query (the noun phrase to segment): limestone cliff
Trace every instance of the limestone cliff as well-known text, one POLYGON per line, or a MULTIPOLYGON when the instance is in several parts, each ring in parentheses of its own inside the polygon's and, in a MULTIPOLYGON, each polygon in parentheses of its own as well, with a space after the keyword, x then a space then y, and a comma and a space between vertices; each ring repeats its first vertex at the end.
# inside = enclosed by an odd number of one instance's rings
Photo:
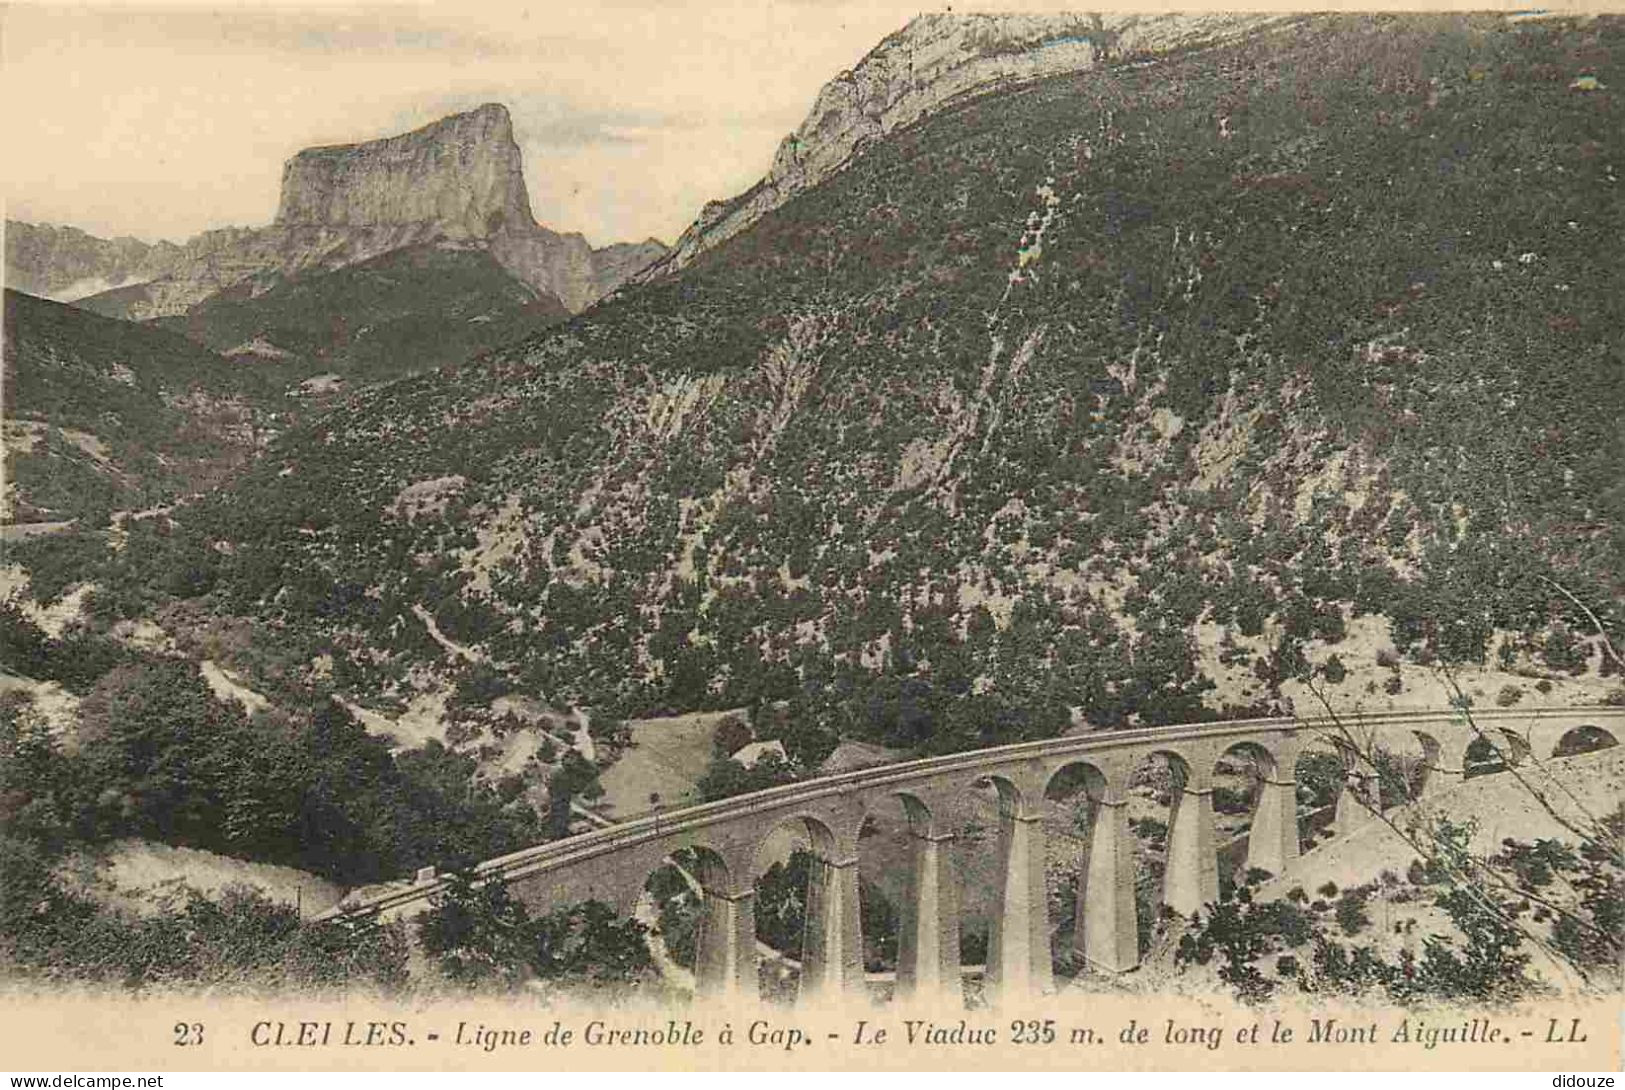
POLYGON ((482 244, 514 276, 538 292, 558 298, 570 311, 581 311, 665 251, 658 243, 593 249, 580 234, 559 234, 534 222, 524 178, 522 157, 506 107, 490 103, 402 135, 359 144, 305 149, 285 164, 276 229, 412 234, 411 242, 438 241, 482 244))
POLYGON ((506 108, 493 102, 404 134, 363 143, 305 149, 285 163, 278 211, 271 227, 212 230, 180 244, 96 239, 75 229, 7 223, 6 283, 27 292, 68 300, 110 316, 142 319, 178 315, 224 289, 256 294, 291 276, 342 268, 413 245, 486 248, 510 274, 541 296, 553 296, 572 312, 583 310, 666 251, 657 241, 593 249, 581 235, 556 233, 534 222, 523 175, 523 162, 506 108))
POLYGON ((520 149, 514 140, 510 116, 502 105, 488 104, 469 112, 454 115, 403 135, 358 144, 312 148, 301 151, 285 164, 276 227, 421 226, 449 239, 486 239, 507 228, 534 227, 525 185, 520 149))
POLYGON ((933 14, 921 16, 885 39, 856 65, 824 86, 802 125, 781 142, 766 178, 733 200, 709 202, 666 258, 650 269, 648 276, 676 270, 803 191, 837 173, 875 141, 958 100, 1030 80, 1093 68, 1102 64, 1147 59, 1179 49, 1214 44, 1256 31, 1280 20, 1262 16, 933 14))

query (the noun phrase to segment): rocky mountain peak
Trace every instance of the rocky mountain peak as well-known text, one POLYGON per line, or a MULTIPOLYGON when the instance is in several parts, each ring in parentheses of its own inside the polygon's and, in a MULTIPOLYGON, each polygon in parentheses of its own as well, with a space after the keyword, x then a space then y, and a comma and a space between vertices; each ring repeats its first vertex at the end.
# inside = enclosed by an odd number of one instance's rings
POLYGON ((281 277, 317 270, 333 271, 414 246, 484 249, 511 275, 540 295, 552 296, 572 312, 582 311, 666 252, 655 240, 593 248, 581 235, 557 233, 535 223, 524 179, 522 156, 506 106, 488 103, 400 135, 360 143, 312 147, 295 154, 284 166, 279 207, 271 227, 212 230, 180 244, 98 239, 77 231, 6 221, 5 282, 42 295, 80 300, 85 307, 115 317, 145 319, 178 315, 228 287, 258 295, 281 277))
POLYGON ((520 153, 506 107, 491 102, 466 113, 455 114, 408 133, 364 143, 307 148, 286 162, 276 223, 277 227, 366 227, 431 226, 448 239, 487 239, 510 227, 530 228, 533 224, 520 153))
POLYGON ((1034 80, 1231 40, 1279 22, 1281 17, 1194 15, 1108 15, 1076 14, 926 14, 881 41, 850 70, 841 72, 822 88, 804 122, 780 144, 768 175, 752 189, 731 200, 708 203, 665 260, 649 270, 649 275, 672 271, 745 228, 798 193, 826 180, 883 137, 961 99, 1034 80))

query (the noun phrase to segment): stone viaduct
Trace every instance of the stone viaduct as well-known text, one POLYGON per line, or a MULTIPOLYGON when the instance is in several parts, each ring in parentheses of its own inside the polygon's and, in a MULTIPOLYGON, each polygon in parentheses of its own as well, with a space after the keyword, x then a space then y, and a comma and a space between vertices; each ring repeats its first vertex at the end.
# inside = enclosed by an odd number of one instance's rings
MULTIPOLYGON (((1138 965, 1134 846, 1125 808, 1132 774, 1144 760, 1167 761, 1173 785, 1162 904, 1185 915, 1218 898, 1219 874, 1213 803, 1214 771, 1222 757, 1242 755, 1258 771, 1245 864, 1279 875, 1291 869, 1301 850, 1295 772, 1300 756, 1314 750, 1338 754, 1346 774, 1334 820, 1343 832, 1372 817, 1376 775, 1366 758, 1377 747, 1410 755, 1418 770, 1409 790, 1420 799, 1451 789, 1473 771, 1470 751, 1512 764, 1551 757, 1568 735, 1588 727, 1617 741, 1625 724, 1625 706, 1474 712, 1471 722, 1455 711, 1392 713, 1345 719, 1264 719, 1082 734, 869 768, 631 820, 486 861, 476 873, 506 884, 536 911, 595 897, 629 915, 652 874, 683 848, 703 892, 695 976, 702 995, 754 995, 758 984, 753 896, 767 836, 786 824, 803 832, 816 858, 807 896, 801 994, 826 995, 864 987, 858 880, 859 839, 867 818, 888 809, 906 816, 911 846, 907 893, 899 912, 898 995, 935 994, 958 990, 960 877, 954 841, 976 792, 997 794, 999 884, 993 895, 985 982, 990 994, 1015 996, 1052 989, 1052 957, 1045 882, 1046 844, 1041 818, 1045 800, 1085 794, 1091 829, 1078 848, 1079 876, 1072 954, 1097 969, 1121 973, 1138 965)), ((342 907, 377 910, 386 919, 413 915, 428 908, 441 880, 426 870, 415 883, 342 907)))

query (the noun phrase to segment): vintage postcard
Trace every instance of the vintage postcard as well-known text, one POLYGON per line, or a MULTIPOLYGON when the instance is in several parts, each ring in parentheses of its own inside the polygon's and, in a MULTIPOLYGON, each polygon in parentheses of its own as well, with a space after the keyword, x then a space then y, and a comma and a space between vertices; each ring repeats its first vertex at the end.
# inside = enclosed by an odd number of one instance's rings
POLYGON ((506 1070, 1619 1070, 1625 902, 1625 18, 1580 12, 1081 11, 882 2, 333 5, 17 4, 3 8, 5 267, 0 635, 0 1062, 11 1072, 506 1070))

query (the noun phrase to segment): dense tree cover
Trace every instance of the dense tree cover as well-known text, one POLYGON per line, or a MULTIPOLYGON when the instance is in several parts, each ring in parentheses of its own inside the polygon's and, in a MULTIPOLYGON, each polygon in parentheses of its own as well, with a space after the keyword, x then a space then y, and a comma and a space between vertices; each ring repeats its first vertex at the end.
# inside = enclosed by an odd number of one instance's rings
POLYGON ((227 478, 252 456, 257 431, 271 426, 271 415, 290 408, 275 377, 251 368, 239 368, 179 335, 94 315, 81 309, 6 290, 4 296, 3 386, 7 389, 7 425, 32 432, 33 438, 24 448, 8 452, 8 479, 17 486, 18 522, 76 519, 100 527, 113 509, 137 510, 168 502, 227 478))
POLYGON ((397 877, 423 865, 454 865, 525 847, 543 838, 541 823, 529 807, 474 779, 475 762, 434 742, 392 756, 388 741, 369 734, 340 704, 325 702, 301 717, 276 712, 247 717, 238 706, 217 701, 189 663, 157 658, 135 658, 99 679, 82 703, 76 750, 66 755, 45 726, 14 698, 0 705, 0 746, 7 756, 0 774, 3 819, 38 842, 60 848, 72 840, 91 841, 134 835, 253 860, 301 867, 350 885, 397 877))
POLYGON ((634 919, 621 919, 610 906, 600 901, 590 900, 550 912, 536 920, 536 948, 530 963, 540 978, 591 982, 600 984, 628 982, 648 978, 653 968, 644 925, 634 919))
POLYGON ((618 918, 610 906, 590 899, 534 918, 502 883, 480 883, 470 871, 448 875, 430 910, 416 922, 418 938, 445 978, 468 988, 513 988, 530 979, 585 981, 596 984, 635 984, 653 980, 653 964, 645 938, 646 928, 636 920, 618 918))
POLYGON ((549 800, 548 831, 555 838, 568 835, 572 818, 572 805, 578 798, 589 801, 602 797, 604 792, 598 778, 598 767, 571 748, 565 752, 559 765, 550 773, 548 781, 548 796, 549 800))
POLYGON ((111 641, 98 637, 81 626, 70 627, 55 637, 49 636, 25 613, 14 599, 0 601, 0 660, 9 670, 37 680, 57 681, 71 692, 82 695, 124 657, 123 649, 111 641))
POLYGON ((157 320, 154 324, 190 337, 217 352, 228 352, 259 338, 287 355, 277 359, 255 358, 250 366, 274 371, 288 383, 318 372, 340 373, 350 384, 383 380, 469 358, 484 350, 527 337, 568 317, 568 310, 553 296, 541 296, 513 277, 483 250, 450 250, 431 245, 402 248, 340 270, 312 270, 277 280, 262 291, 222 291, 191 308, 187 314, 157 320))
MULTIPOLYGON (((457 866, 533 843, 543 835, 535 813, 474 780, 473 761, 433 744, 392 756, 387 741, 370 736, 337 704, 317 708, 303 724, 265 713, 252 718, 213 700, 188 664, 134 656, 100 680, 85 699, 77 749, 66 755, 46 722, 15 694, 0 700, 0 956, 18 972, 52 978, 117 982, 132 987, 183 983, 261 988, 364 985, 398 989, 408 984, 405 930, 354 913, 316 924, 248 889, 232 889, 216 899, 193 893, 138 915, 108 908, 67 885, 56 872, 66 853, 117 836, 141 836, 256 860, 300 866, 350 884, 393 877, 426 863, 457 866)), ((444 978, 460 984, 526 977, 625 981, 645 977, 650 964, 641 924, 618 920, 607 906, 587 902, 533 920, 500 886, 477 886, 460 871, 419 929, 444 978)))
POLYGON ((727 757, 717 757, 711 761, 697 786, 702 801, 708 802, 791 783, 797 778, 796 769, 772 753, 766 753, 749 768, 727 757))
POLYGON ((213 899, 191 891, 174 903, 137 916, 113 911, 66 887, 53 871, 55 857, 45 846, 8 826, 0 835, 0 954, 9 972, 31 980, 105 982, 134 989, 183 985, 214 988, 293 989, 307 995, 312 989, 368 987, 395 991, 407 982, 407 940, 403 928, 358 915, 320 923, 301 922, 296 910, 241 886, 213 899))
POLYGON ((658 868, 648 881, 646 889, 656 909, 657 921, 654 929, 669 956, 680 966, 691 969, 696 966, 698 934, 702 905, 702 892, 698 887, 699 864, 692 849, 680 849, 673 853, 670 864, 658 868))
MULTIPOLYGON (((814 869, 821 865, 814 854, 804 849, 795 849, 786 861, 774 863, 757 878, 755 889, 756 934, 760 941, 793 959, 802 958, 807 925, 806 910, 809 883, 814 869)), ((897 964, 899 919, 896 909, 872 882, 859 878, 860 927, 864 946, 863 957, 866 969, 873 971, 895 969, 897 964)))
POLYGON ((816 856, 805 850, 799 849, 792 852, 787 861, 774 862, 756 881, 754 904, 756 935, 758 940, 793 959, 801 959, 805 937, 807 894, 812 868, 817 865, 816 856))

